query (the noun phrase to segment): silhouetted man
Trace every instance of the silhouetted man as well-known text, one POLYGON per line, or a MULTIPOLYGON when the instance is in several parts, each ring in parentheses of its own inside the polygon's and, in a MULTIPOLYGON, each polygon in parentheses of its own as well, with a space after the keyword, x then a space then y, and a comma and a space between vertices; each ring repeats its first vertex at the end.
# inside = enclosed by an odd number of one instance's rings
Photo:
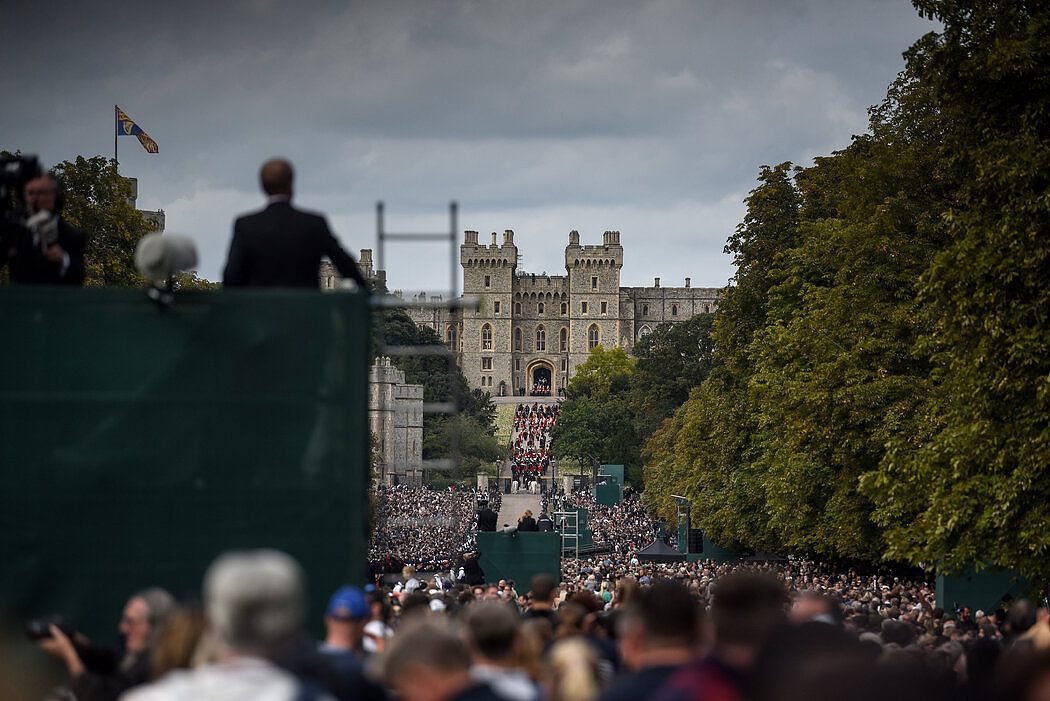
POLYGON ((294 172, 290 163, 283 159, 272 159, 264 163, 260 171, 260 184, 267 197, 267 207, 261 211, 240 217, 235 223, 223 279, 224 287, 299 287, 318 288, 321 258, 327 256, 343 277, 352 278, 363 289, 367 289, 367 282, 353 257, 343 249, 331 232, 324 217, 294 208, 292 204, 294 172))
POLYGON ((492 532, 496 531, 498 518, 497 514, 489 506, 488 502, 482 502, 477 513, 477 527, 478 531, 492 532))

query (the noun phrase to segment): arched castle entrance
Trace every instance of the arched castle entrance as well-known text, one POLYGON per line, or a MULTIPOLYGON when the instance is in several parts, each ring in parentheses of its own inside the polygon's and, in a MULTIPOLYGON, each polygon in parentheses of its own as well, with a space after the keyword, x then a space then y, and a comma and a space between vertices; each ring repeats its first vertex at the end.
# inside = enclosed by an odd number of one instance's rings
POLYGON ((555 382, 556 374, 554 366, 550 361, 538 360, 528 364, 526 371, 526 394, 530 396, 554 396, 556 392, 555 382))

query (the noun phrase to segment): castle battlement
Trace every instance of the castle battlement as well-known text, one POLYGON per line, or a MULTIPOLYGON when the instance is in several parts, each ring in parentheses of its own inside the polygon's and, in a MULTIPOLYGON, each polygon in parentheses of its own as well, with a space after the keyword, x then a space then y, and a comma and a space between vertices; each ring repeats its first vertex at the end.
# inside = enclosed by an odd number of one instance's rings
MULTIPOLYGON (((457 353, 459 364, 470 386, 498 394, 518 394, 546 381, 558 394, 595 345, 630 347, 661 324, 675 324, 717 309, 722 288, 693 287, 691 278, 685 278, 683 287, 664 287, 657 276, 650 287, 620 287, 620 272, 625 258, 619 231, 604 231, 601 244, 581 245, 579 231, 570 230, 565 251, 565 275, 536 274, 517 270, 518 252, 512 229, 501 234, 492 231, 486 243, 480 243, 478 231, 466 230, 460 250, 464 295, 480 300, 478 308, 445 308, 420 304, 441 298, 414 292, 406 302, 406 311, 417 325, 430 327, 457 353)), ((329 269, 322 276, 322 286, 335 286, 329 269)), ((371 251, 361 251, 362 264, 372 267, 371 251)), ((384 271, 375 271, 374 276, 386 278, 384 271)))

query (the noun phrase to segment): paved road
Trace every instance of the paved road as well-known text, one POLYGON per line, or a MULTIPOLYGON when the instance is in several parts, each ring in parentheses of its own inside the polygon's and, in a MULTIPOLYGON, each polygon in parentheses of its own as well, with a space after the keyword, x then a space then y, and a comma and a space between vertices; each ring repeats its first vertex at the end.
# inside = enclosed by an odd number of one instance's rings
POLYGON ((541 503, 540 495, 527 492, 521 492, 513 494, 503 494, 502 499, 502 506, 498 515, 497 528, 502 529, 505 524, 511 526, 516 525, 518 519, 527 508, 533 512, 534 518, 538 518, 541 503))

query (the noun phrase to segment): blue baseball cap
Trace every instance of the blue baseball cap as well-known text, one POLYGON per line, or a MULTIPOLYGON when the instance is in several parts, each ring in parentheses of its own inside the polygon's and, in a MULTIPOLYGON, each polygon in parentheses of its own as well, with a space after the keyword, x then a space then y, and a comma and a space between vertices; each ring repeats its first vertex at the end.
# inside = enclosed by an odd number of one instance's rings
POLYGON ((364 594, 359 588, 351 586, 343 586, 332 595, 325 613, 326 617, 342 620, 361 619, 369 616, 369 606, 364 594))

